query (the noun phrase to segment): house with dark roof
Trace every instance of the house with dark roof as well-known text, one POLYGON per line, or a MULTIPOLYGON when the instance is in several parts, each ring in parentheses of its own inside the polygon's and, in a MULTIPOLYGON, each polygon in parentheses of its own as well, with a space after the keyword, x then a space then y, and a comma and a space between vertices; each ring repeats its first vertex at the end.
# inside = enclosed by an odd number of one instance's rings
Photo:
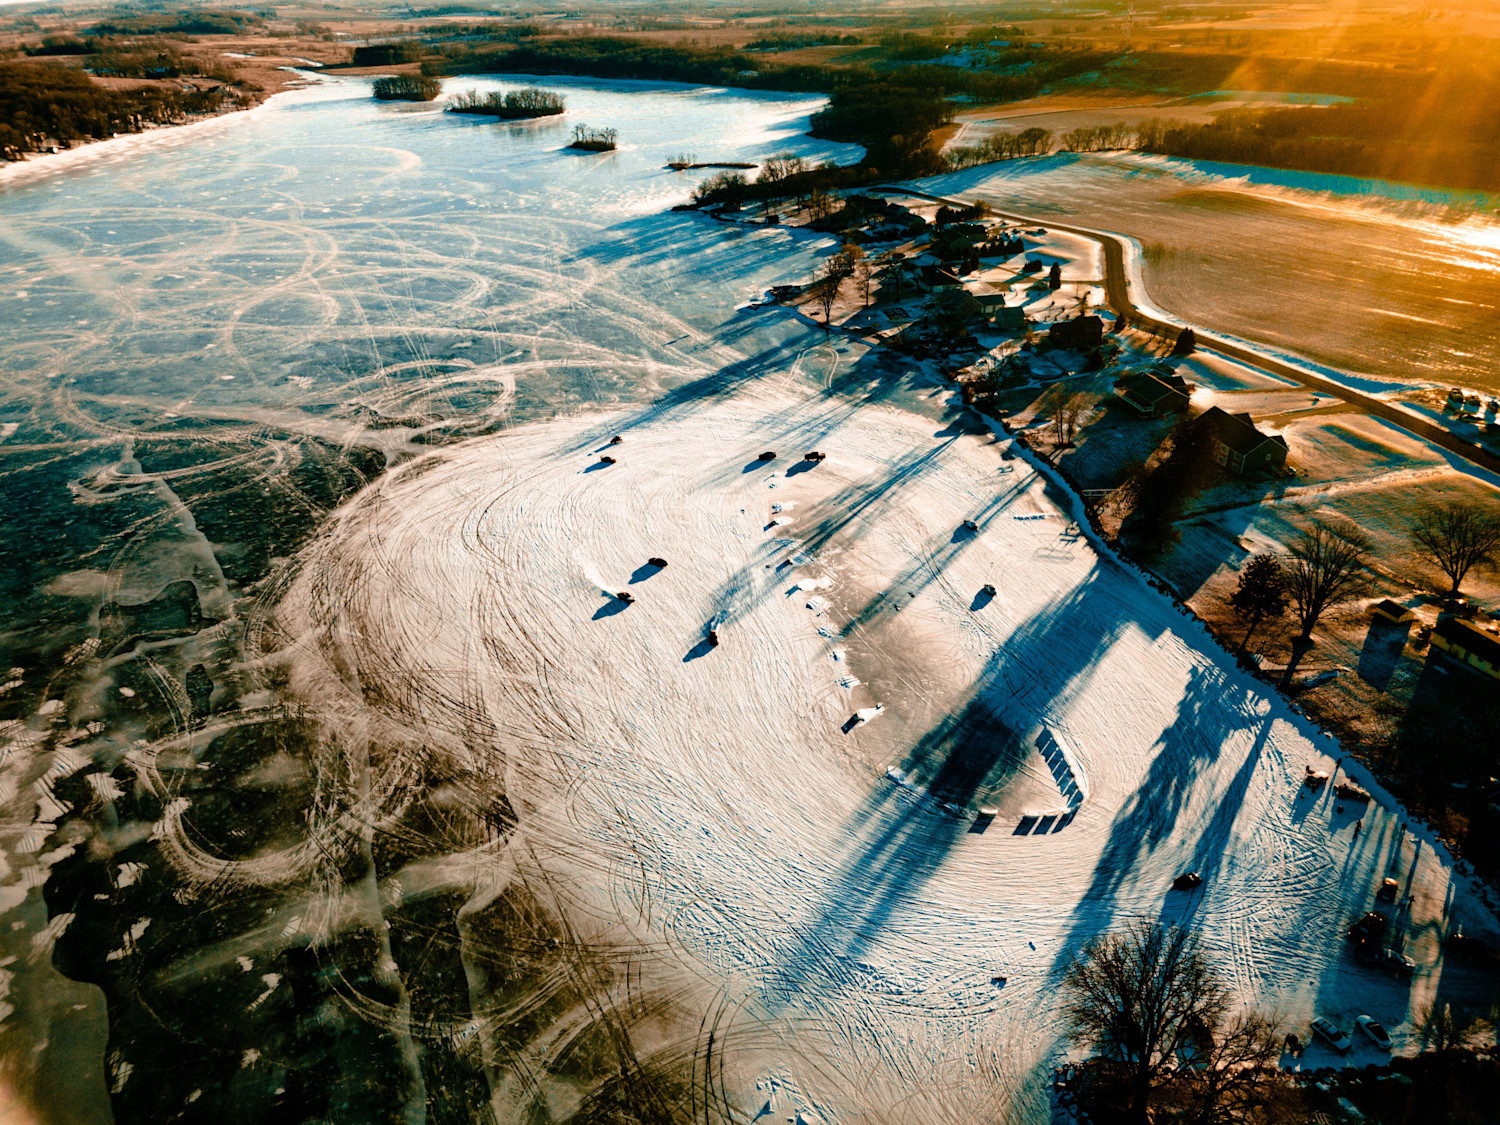
POLYGON ((1212 407, 1202 415, 1203 422, 1211 428, 1216 461, 1236 474, 1280 467, 1285 463, 1288 451, 1287 442, 1279 435, 1268 435, 1259 431, 1248 413, 1230 414, 1217 407, 1212 407))
POLYGON ((936 292, 947 289, 963 289, 963 282, 955 273, 941 266, 927 265, 919 270, 916 279, 917 287, 924 292, 936 292))
POLYGON ((1048 333, 1048 341, 1053 347, 1080 350, 1096 347, 1103 343, 1103 320, 1095 315, 1083 315, 1072 319, 1053 324, 1048 333))
POLYGON ((1006 306, 1006 292, 987 285, 979 285, 970 290, 971 295, 981 308, 985 319, 1002 331, 1022 331, 1027 323, 1023 306, 1006 306))
POLYGON ((1500 639, 1472 622, 1456 616, 1447 615, 1439 618, 1431 636, 1431 645, 1451 657, 1496 679, 1500 679, 1500 639))
POLYGON ((1371 614, 1396 624, 1405 624, 1414 620, 1415 614, 1411 609, 1390 598, 1384 598, 1374 603, 1370 608, 1371 614))
POLYGON ((1193 386, 1176 373, 1166 368, 1150 368, 1126 373, 1116 380, 1114 387, 1121 400, 1142 416, 1153 418, 1169 413, 1186 409, 1189 404, 1193 386))

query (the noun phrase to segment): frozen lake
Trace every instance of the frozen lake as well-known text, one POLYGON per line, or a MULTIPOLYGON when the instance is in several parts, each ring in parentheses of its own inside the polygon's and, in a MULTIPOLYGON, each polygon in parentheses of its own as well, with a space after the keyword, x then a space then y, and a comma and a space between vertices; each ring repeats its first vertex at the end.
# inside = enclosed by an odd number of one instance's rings
POLYGON ((948 387, 783 310, 743 307, 771 284, 803 280, 832 243, 822 236, 669 212, 694 181, 663 169, 667 159, 857 158, 803 135, 817 98, 566 80, 568 118, 513 127, 372 100, 359 79, 324 85, 193 133, 129 140, 59 175, 13 177, 0 199, 0 491, 11 548, 0 567, 5 874, 0 880, 0 994, 21 1096, 68 1120, 601 1120, 611 1105, 660 1104, 682 1119, 853 1121, 1046 1121, 1049 1069, 1064 1050, 1056 981, 1081 943, 1130 915, 1193 922, 1238 994, 1295 1020, 1373 1011, 1405 1045, 1423 1004, 1478 995, 1490 982, 1441 960, 1439 931, 1457 914, 1481 930, 1493 920, 1432 841, 1382 794, 1362 813, 1301 789, 1305 767, 1334 768, 1329 744, 1130 567, 1097 550, 1039 464, 957 418, 948 387), (1385 870, 1402 873, 1415 982, 1378 978, 1345 956, 1340 930, 1385 870), (575 121, 620 130, 620 152, 586 157, 562 148, 575 121), (1184 868, 1206 877, 1191 896, 1169 890, 1184 868))

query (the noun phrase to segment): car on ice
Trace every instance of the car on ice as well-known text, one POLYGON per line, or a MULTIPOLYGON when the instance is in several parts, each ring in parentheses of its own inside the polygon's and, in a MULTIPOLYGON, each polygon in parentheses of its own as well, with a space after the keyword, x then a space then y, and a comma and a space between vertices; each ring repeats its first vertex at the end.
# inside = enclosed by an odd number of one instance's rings
POLYGON ((763 462, 767 462, 775 460, 777 455, 774 451, 765 451, 758 455, 757 459, 763 462))
POLYGON ((666 559, 661 557, 652 557, 647 560, 648 564, 659 569, 663 569, 667 567, 668 563, 666 559))
POLYGON ((1377 893, 1377 899, 1381 901, 1393 902, 1397 895, 1399 888, 1397 880, 1388 877, 1383 879, 1382 883, 1377 893))
POLYGON ((1355 783, 1346 779, 1336 785, 1335 791, 1338 796, 1351 800, 1368 802, 1372 799, 1369 791, 1355 783))
POLYGON ((622 591, 615 595, 618 601, 626 605, 632 604, 635 600, 634 596, 627 591, 622 591))
POLYGON ((1388 921, 1387 915, 1377 911, 1368 911, 1348 928, 1347 935, 1351 940, 1363 942, 1377 939, 1384 934, 1388 921))
POLYGON ((1392 1041, 1384 1028, 1369 1015, 1359 1015, 1355 1021, 1355 1027, 1367 1037, 1378 1047, 1383 1050, 1388 1051, 1392 1050, 1392 1041))
POLYGON ((717 647, 720 642, 717 630, 713 629, 708 629, 706 636, 707 643, 712 647, 717 647))
POLYGON ((611 446, 620 444, 624 441, 622 435, 615 435, 610 439, 609 443, 611 446))
POLYGON ((987 583, 981 588, 981 592, 986 596, 992 598, 996 596, 997 592, 996 587, 991 583, 987 583))
POLYGON ((1316 771, 1311 766, 1307 766, 1304 778, 1304 785, 1313 789, 1319 789, 1329 780, 1329 774, 1324 771, 1316 771))
POLYGON ((979 531, 979 524, 973 519, 967 519, 963 521, 963 527, 970 531, 979 531))
POLYGON ((1181 874, 1175 878, 1172 885, 1174 890, 1183 891, 1193 890, 1202 885, 1203 879, 1198 873, 1191 871, 1181 874))
POLYGON ((811 451, 804 454, 803 461, 815 463, 821 462, 826 459, 826 454, 819 451, 811 451))
POLYGON ((1394 976, 1409 977, 1414 974, 1417 966, 1413 960, 1392 949, 1379 946, 1374 941, 1364 941, 1356 948, 1356 956, 1359 960, 1394 976))
POLYGON ((607 465, 612 465, 616 463, 616 460, 613 456, 605 455, 600 458, 600 463, 607 465))
POLYGON ((1324 1041, 1335 1050, 1341 1053, 1347 1053, 1353 1044, 1349 1035, 1339 1029, 1329 1020, 1322 1016, 1313 1018, 1310 1025, 1313 1033, 1324 1041))

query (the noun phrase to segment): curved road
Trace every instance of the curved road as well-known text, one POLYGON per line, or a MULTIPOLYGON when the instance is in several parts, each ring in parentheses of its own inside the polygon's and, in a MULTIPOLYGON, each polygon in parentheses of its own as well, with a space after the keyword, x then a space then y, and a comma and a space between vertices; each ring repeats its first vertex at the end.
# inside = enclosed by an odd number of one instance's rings
MULTIPOLYGON (((1494 473, 1500 474, 1500 455, 1438 424, 1377 397, 1363 393, 1299 367, 1194 326, 1198 342, 1227 357, 1339 399, 1371 415, 1390 422, 1415 435, 1494 473)), ((1168 338, 1178 333, 1186 322, 1172 324, 1143 312, 1131 298, 1126 260, 1131 250, 1125 239, 1110 232, 1061 224, 1048 220, 994 210, 995 217, 1023 225, 1037 225, 1099 241, 1104 248, 1105 268, 1104 284, 1108 305, 1118 315, 1128 316, 1131 322, 1168 338)), ((893 194, 903 194, 956 207, 967 206, 971 201, 948 198, 899 185, 881 185, 871 189, 893 194)))

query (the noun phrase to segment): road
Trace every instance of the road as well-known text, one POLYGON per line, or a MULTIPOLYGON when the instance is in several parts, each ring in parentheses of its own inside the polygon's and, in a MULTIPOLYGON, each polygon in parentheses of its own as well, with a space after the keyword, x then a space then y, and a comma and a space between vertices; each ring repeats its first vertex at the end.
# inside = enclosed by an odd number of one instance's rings
MULTIPOLYGON (((1373 416, 1389 422, 1484 469, 1500 474, 1500 454, 1399 406, 1321 376, 1308 369, 1271 356, 1193 325, 1198 344, 1246 365, 1331 396, 1373 416)), ((1169 338, 1178 334, 1187 322, 1168 323, 1143 311, 1135 302, 1130 292, 1127 255, 1135 251, 1125 239, 1111 232, 1064 224, 996 210, 994 216, 1017 224, 1037 226, 1094 239, 1104 247, 1105 269, 1104 284, 1108 306, 1118 315, 1128 316, 1133 324, 1169 338)), ((881 185, 873 190, 916 197, 956 207, 967 206, 972 200, 947 198, 900 185, 881 185)))

